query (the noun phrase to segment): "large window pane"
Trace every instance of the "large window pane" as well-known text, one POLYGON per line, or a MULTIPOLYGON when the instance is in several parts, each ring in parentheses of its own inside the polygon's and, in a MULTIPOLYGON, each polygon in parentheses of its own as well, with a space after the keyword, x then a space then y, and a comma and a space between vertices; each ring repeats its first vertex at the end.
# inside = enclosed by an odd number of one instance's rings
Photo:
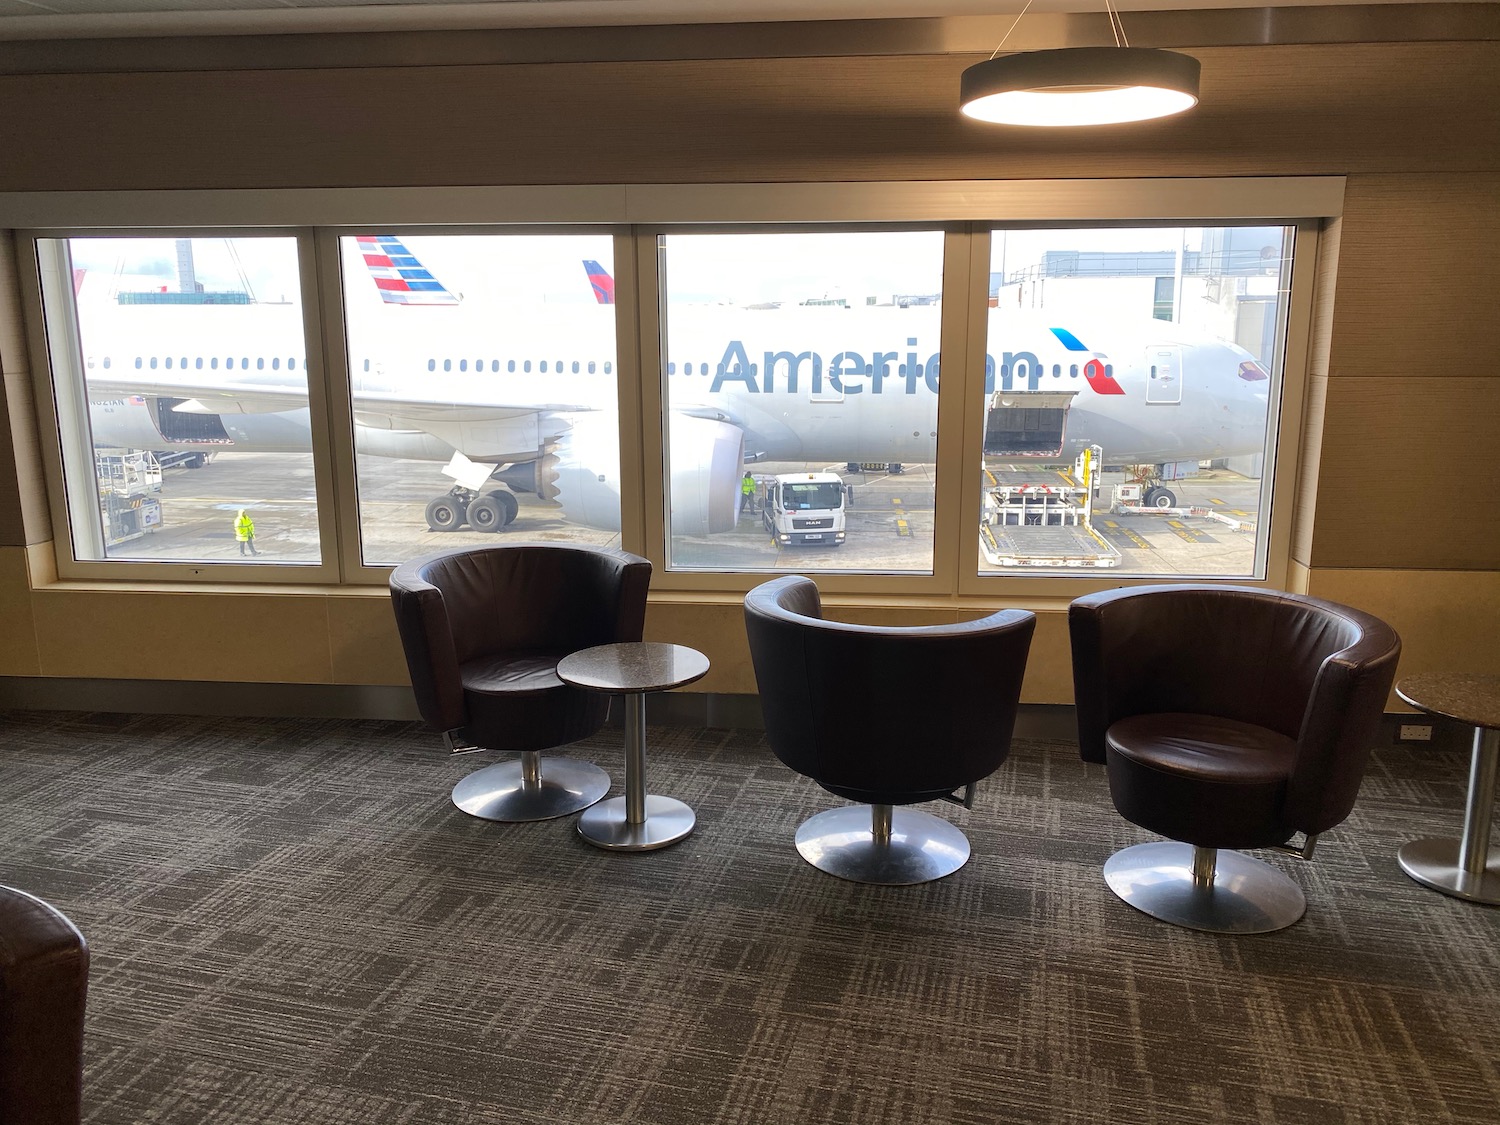
POLYGON ((675 569, 841 571, 930 573, 933 565, 933 498, 943 237, 939 231, 675 234, 661 237, 660 267, 665 314, 669 566, 675 569))
POLYGON ((306 352, 296 241, 287 237, 243 238, 78 238, 38 243, 74 550, 78 559, 304 564, 321 560, 307 404, 306 352))
POLYGON ((1129 229, 994 230, 992 237, 988 340, 984 394, 985 428, 980 573, 1107 567, 1114 574, 1257 578, 1264 573, 1274 434, 1272 409, 1280 382, 1292 229, 1244 226, 1129 229))
POLYGON ((341 239, 363 561, 367 565, 393 564, 450 545, 493 543, 507 536, 617 545, 621 528, 612 241, 610 234, 427 236, 379 233, 341 239))

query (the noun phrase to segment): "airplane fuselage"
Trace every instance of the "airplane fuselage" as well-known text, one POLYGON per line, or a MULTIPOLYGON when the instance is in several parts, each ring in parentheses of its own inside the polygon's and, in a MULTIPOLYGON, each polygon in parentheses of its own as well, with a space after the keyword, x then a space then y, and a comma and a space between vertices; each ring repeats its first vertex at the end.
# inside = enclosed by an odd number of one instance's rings
MULTIPOLYGON (((674 485, 684 465, 726 461, 931 462, 936 454, 940 306, 913 308, 749 310, 687 307, 670 309, 663 391, 671 419, 674 485)), ((389 308, 354 320, 349 331, 351 394, 358 451, 395 458, 446 461, 456 449, 479 463, 537 462, 559 452, 600 477, 618 475, 617 442, 570 442, 582 417, 615 413, 614 306, 572 306, 545 316, 498 313, 482 319, 461 308, 389 308)), ((985 376, 988 453, 1014 460, 1066 465, 1087 445, 1100 445, 1109 464, 1148 464, 1257 453, 1265 444, 1267 378, 1246 351, 1223 341, 1161 321, 1053 324, 1054 318, 991 310, 985 376)), ((311 449, 303 325, 295 307, 110 307, 81 316, 94 445, 159 449, 302 451, 311 449)))

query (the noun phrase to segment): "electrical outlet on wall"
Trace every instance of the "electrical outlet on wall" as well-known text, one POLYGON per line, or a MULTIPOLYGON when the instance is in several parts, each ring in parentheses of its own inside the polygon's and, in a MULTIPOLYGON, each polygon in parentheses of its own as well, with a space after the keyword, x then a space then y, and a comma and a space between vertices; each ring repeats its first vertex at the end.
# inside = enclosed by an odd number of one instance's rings
POLYGON ((1422 742, 1431 741, 1433 734, 1433 728, 1431 724, 1402 724, 1399 728, 1398 740, 1402 742, 1422 742))

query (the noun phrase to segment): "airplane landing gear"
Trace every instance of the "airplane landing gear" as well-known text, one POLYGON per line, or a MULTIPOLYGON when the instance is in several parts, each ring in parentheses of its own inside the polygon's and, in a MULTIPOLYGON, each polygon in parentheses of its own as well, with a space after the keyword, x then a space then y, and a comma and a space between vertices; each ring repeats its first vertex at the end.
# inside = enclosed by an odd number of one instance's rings
POLYGON ((1153 486, 1146 491, 1143 498, 1144 506, 1164 509, 1176 507, 1177 503, 1177 498, 1171 490, 1161 486, 1153 486))
POLYGON ((425 514, 430 530, 440 532, 458 531, 466 522, 473 531, 495 533, 512 523, 518 514, 518 502, 512 493, 500 489, 480 496, 460 486, 428 503, 425 514))
POLYGON ((477 498, 468 505, 468 522, 472 530, 489 533, 495 533, 507 526, 515 519, 518 511, 518 502, 511 493, 503 491, 496 491, 477 498))
POLYGON ((441 532, 456 531, 465 522, 472 493, 466 489, 456 488, 447 493, 430 501, 426 508, 425 515, 430 530, 441 532))

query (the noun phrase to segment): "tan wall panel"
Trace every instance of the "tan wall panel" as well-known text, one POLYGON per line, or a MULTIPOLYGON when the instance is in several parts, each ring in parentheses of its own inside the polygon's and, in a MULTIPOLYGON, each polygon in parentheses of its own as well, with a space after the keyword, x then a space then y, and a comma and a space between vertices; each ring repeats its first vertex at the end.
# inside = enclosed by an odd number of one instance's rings
POLYGON ((461 66, 177 73, 0 76, 0 97, 10 134, 0 190, 625 182, 1236 175, 1330 172, 1500 169, 1500 44, 1478 42, 1203 48, 1203 102, 1192 114, 1117 130, 998 130, 962 119, 956 112, 958 76, 975 57, 960 55, 461 66))
POLYGON ((1348 180, 1339 260, 1337 302, 1328 372, 1332 378, 1365 377, 1437 378, 1459 374, 1492 374, 1480 358, 1492 351, 1493 325, 1500 279, 1500 174, 1361 176, 1348 180))
POLYGON ((1318 488, 1323 470, 1321 462, 1327 403, 1328 379, 1314 375, 1307 380, 1304 414, 1304 431, 1300 445, 1294 517, 1289 555, 1293 561, 1305 564, 1311 560, 1318 507, 1318 488))
POLYGON ((9 231, 0 230, 0 374, 4 377, 0 387, 0 545, 17 546, 49 539, 51 535, 35 411, 29 359, 18 296, 13 242, 9 231))
POLYGON ((312 683, 332 683, 327 598, 316 596, 238 593, 127 591, 115 593, 56 587, 38 593, 32 600, 42 675, 64 677, 312 683))
POLYGON ((1329 379, 1312 562, 1315 568, 1344 567, 1467 569, 1500 569, 1500 494, 1483 476, 1494 462, 1500 425, 1500 379, 1491 378, 1329 379))
POLYGON ((649 603, 644 634, 646 640, 680 644, 696 649, 709 657, 711 667, 707 676, 690 687, 693 692, 736 694, 756 692, 755 682, 745 630, 742 602, 736 601, 697 604, 669 601, 649 603))
POLYGON ((376 592, 351 592, 327 598, 329 642, 334 683, 364 685, 409 685, 410 679, 396 626, 389 594, 383 589, 376 592))
POLYGON ((0 676, 37 676, 41 672, 37 648, 36 631, 28 573, 29 562, 26 549, 11 545, 0 546, 0 676))
POLYGON ((1071 704, 1073 700, 1071 650, 1066 607, 1053 611, 1039 612, 1036 631, 1028 659, 1022 691, 1022 702, 1042 704, 1071 704))
POLYGON ((1319 238, 1318 259, 1315 266, 1313 304, 1306 361, 1307 380, 1303 416, 1303 427, 1298 454, 1297 492, 1290 544, 1291 559, 1304 563, 1310 558, 1316 511, 1317 484, 1319 479, 1324 410, 1326 406, 1326 377, 1335 319, 1339 256, 1342 234, 1342 219, 1336 218, 1326 222, 1319 238))
MULTIPOLYGON (((1388 622, 1402 636, 1403 648, 1398 677, 1428 672, 1500 673, 1500 571, 1453 573, 1426 571, 1368 570, 1316 570, 1311 573, 1309 594, 1361 608, 1388 622)), ((1393 695, 1388 710, 1410 710, 1393 695)))

